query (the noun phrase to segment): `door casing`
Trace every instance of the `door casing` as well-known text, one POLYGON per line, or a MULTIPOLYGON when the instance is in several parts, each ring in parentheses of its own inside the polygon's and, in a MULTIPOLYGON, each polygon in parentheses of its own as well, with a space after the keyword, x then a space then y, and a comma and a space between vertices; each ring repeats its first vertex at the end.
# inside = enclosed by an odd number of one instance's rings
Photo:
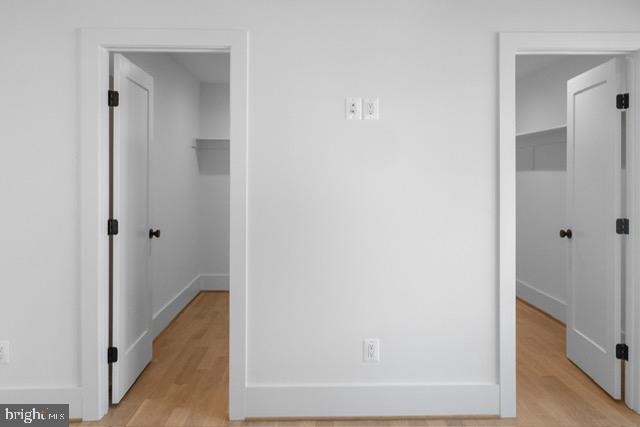
POLYGON ((182 52, 204 52, 225 51, 230 53, 230 136, 233 142, 230 148, 230 294, 229 415, 232 420, 245 418, 246 367, 246 339, 247 161, 248 131, 248 33, 243 30, 163 29, 80 29, 78 33, 79 42, 80 102, 79 114, 80 174, 80 257, 81 311, 80 319, 81 335, 82 413, 83 420, 98 420, 106 414, 109 406, 107 353, 109 330, 109 297, 108 288, 109 246, 106 226, 109 215, 109 108, 107 104, 107 95, 109 87, 109 53, 113 51, 182 52))
MULTIPOLYGON (((499 175, 498 280, 498 341, 500 397, 500 416, 505 417, 516 417, 515 285, 516 281, 515 259, 516 255, 516 206, 515 125, 516 55, 537 54, 581 55, 590 54, 602 55, 633 54, 640 49, 640 33, 517 33, 505 32, 499 34, 499 175)), ((627 180, 628 184, 626 189, 627 211, 631 226, 627 238, 625 304, 626 341, 629 347, 630 357, 625 370, 625 403, 636 412, 640 412, 640 328, 636 326, 640 321, 640 272, 631 260, 640 258, 640 227, 634 226, 640 219, 640 133, 640 110, 633 100, 640 101, 640 85, 639 66, 630 64, 628 68, 628 90, 631 98, 630 107, 626 113, 627 180)))

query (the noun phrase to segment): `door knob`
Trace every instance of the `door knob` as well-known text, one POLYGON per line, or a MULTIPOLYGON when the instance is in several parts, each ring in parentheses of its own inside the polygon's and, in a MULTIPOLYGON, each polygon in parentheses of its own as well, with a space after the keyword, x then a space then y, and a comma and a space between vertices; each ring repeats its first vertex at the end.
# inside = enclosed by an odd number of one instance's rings
POLYGON ((571 239, 572 237, 572 231, 571 229, 563 230, 561 229, 559 233, 559 235, 561 238, 565 238, 571 239))
POLYGON ((154 229, 149 229, 149 239, 152 239, 153 237, 160 238, 160 231, 159 229, 153 230, 154 229))

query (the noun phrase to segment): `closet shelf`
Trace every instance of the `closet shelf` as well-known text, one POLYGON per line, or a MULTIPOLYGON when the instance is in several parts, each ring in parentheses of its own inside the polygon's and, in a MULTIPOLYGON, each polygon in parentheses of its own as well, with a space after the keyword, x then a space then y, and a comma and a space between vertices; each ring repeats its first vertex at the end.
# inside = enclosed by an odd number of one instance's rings
POLYGON ((517 138, 533 136, 542 136, 548 134, 556 133, 560 133, 566 130, 567 126, 565 124, 559 126, 531 131, 525 132, 516 133, 517 138))
POLYGON ((540 144, 559 143, 566 142, 566 132, 567 126, 564 125, 531 131, 518 133, 516 135, 516 142, 520 144, 540 144))

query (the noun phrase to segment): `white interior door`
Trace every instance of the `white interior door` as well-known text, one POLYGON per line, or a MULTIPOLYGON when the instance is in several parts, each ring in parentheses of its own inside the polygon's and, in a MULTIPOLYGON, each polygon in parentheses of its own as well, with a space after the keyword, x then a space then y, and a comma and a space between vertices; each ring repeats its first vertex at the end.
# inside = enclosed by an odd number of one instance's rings
POLYGON ((620 235, 616 234, 616 221, 621 212, 621 112, 616 107, 616 96, 623 87, 624 59, 614 59, 568 81, 567 88, 567 225, 572 234, 565 234, 569 248, 567 303, 567 356, 615 399, 621 398, 621 363, 616 358, 615 347, 621 340, 621 282, 620 235))
POLYGON ((151 293, 148 268, 150 251, 148 202, 148 160, 153 128, 153 78, 121 55, 115 54, 114 59, 113 87, 119 94, 119 104, 113 111, 113 209, 115 218, 119 220, 119 231, 113 240, 113 318, 112 341, 118 352, 118 360, 112 366, 112 403, 119 402, 152 358, 152 332, 151 293))

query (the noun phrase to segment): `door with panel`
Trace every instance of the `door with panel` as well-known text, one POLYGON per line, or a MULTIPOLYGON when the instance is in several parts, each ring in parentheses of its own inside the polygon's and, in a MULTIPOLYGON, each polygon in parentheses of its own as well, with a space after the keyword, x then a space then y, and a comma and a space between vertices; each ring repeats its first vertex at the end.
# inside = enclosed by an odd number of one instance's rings
POLYGON ((153 78, 122 55, 116 53, 113 59, 113 88, 118 94, 119 102, 113 113, 112 209, 119 226, 118 234, 113 238, 112 295, 112 344, 118 351, 117 361, 112 364, 112 380, 111 397, 112 403, 118 403, 152 359, 152 331, 151 290, 149 280, 149 258, 150 254, 149 223, 149 174, 148 169, 149 149, 153 139, 153 78))
POLYGON ((615 58, 567 81, 567 230, 560 230, 560 237, 567 239, 569 258, 567 276, 566 355, 573 362, 615 399, 621 398, 621 363, 616 357, 616 344, 621 342, 622 313, 621 308, 621 236, 616 233, 616 219, 621 216, 622 202, 622 115, 616 104, 616 97, 625 84, 625 58, 615 58))

